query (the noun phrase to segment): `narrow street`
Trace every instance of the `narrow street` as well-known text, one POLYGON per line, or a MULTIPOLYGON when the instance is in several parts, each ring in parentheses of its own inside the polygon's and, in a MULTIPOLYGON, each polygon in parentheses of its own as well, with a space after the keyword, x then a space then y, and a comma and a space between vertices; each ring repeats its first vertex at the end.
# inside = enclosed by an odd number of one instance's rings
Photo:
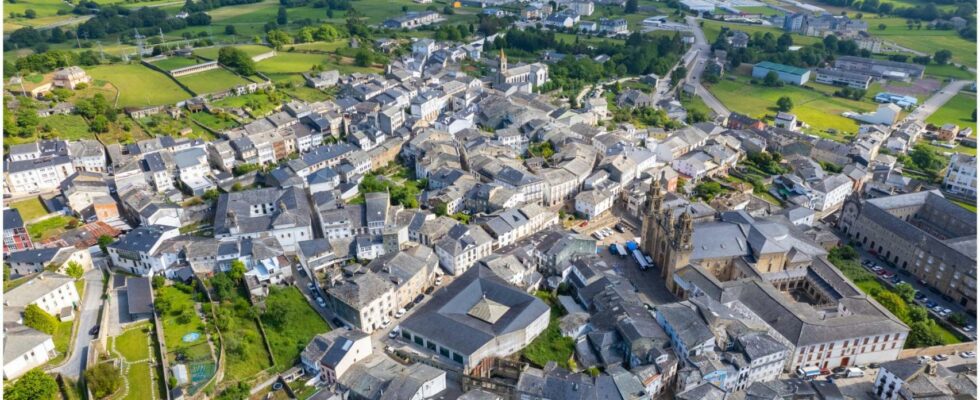
POLYGON ((87 354, 90 341, 94 338, 89 334, 89 330, 98 324, 99 312, 102 305, 102 295, 104 287, 102 271, 99 267, 101 259, 94 261, 96 266, 82 277, 86 282, 85 294, 76 318, 78 326, 70 357, 63 365, 52 370, 66 376, 77 379, 86 366, 87 354))
POLYGON ((713 95, 701 84, 700 77, 704 70, 706 62, 711 52, 711 47, 700 26, 697 18, 688 16, 685 20, 691 28, 695 38, 695 43, 691 50, 697 49, 697 59, 694 66, 688 76, 688 81, 696 86, 696 91, 695 95, 701 98, 708 107, 717 115, 722 117, 726 117, 732 113, 713 95))
POLYGON ((905 118, 906 121, 913 120, 917 120, 923 122, 957 94, 971 83, 971 81, 961 80, 956 81, 952 81, 920 105, 905 118))

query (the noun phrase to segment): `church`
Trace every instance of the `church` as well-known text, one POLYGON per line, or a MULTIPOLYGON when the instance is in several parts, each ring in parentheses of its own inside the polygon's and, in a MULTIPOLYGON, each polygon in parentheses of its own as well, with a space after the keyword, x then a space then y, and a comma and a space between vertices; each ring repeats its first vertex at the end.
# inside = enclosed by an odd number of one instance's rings
POLYGON ((650 188, 641 228, 641 246, 652 258, 669 291, 681 298, 707 296, 740 317, 765 323, 773 337, 794 350, 785 370, 793 371, 798 367, 832 368, 884 362, 897 359, 910 329, 906 325, 850 282, 827 258, 827 250, 815 242, 809 233, 794 225, 784 216, 754 217, 743 211, 716 213, 713 217, 696 219, 688 206, 665 207, 664 182, 654 178, 650 188))
POLYGON ((542 63, 523 64, 510 68, 508 65, 507 58, 502 48, 500 51, 498 68, 496 78, 494 82, 495 86, 511 85, 518 86, 530 85, 529 89, 533 89, 547 82, 549 78, 548 75, 548 66, 542 63))

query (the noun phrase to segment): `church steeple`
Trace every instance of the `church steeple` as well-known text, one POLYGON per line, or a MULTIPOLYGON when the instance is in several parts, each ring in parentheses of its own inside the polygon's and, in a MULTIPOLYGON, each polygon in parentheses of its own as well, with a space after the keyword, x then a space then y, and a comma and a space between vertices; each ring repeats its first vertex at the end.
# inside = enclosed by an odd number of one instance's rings
POLYGON ((500 49, 498 69, 499 74, 504 75, 507 71, 508 66, 507 65, 507 60, 506 55, 503 49, 502 48, 500 49))
POLYGON ((662 191, 662 185, 660 179, 654 178, 651 182, 650 189, 648 193, 648 207, 647 214, 652 216, 658 214, 662 208, 664 197, 662 191))

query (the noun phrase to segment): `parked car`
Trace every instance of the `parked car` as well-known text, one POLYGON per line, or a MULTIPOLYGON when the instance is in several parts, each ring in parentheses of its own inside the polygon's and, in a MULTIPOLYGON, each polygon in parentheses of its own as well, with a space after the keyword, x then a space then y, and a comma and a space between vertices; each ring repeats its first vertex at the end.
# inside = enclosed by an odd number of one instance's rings
POLYGON ((396 328, 389 332, 388 337, 393 339, 398 337, 399 333, 398 334, 397 328, 396 328))
POLYGON ((414 304, 418 304, 422 302, 425 296, 423 295, 425 294, 421 294, 417 296, 413 301, 414 304))
POLYGON ((960 353, 960 357, 965 358, 974 358, 976 355, 976 353, 972 351, 968 351, 970 352, 964 352, 960 353))
POLYGON ((938 354, 933 357, 933 360, 938 361, 944 361, 949 359, 949 357, 947 355, 943 354, 938 354))
POLYGON ((406 311, 404 308, 400 308, 399 311, 398 309, 394 315, 395 319, 400 318, 405 315, 406 311))
POLYGON ((92 336, 97 336, 100 330, 100 326, 99 325, 95 325, 89 330, 89 334, 92 336))
POLYGON ((312 282, 312 281, 308 283, 308 287, 310 291, 314 291, 316 290, 316 286, 314 282, 312 282))
POLYGON ((616 231, 620 232, 621 233, 625 233, 625 228, 620 224, 616 224, 615 227, 616 231))
POLYGON ((339 317, 334 317, 331 321, 332 324, 335 328, 340 327, 344 325, 343 321, 338 318, 339 317))
POLYGON ((927 296, 920 292, 917 292, 915 295, 915 299, 918 300, 923 300, 927 298, 927 296))
POLYGON ((975 328, 973 325, 965 325, 967 326, 963 327, 963 330, 969 332, 973 332, 975 328))
POLYGON ((434 291, 434 287, 429 286, 424 292, 424 294, 429 295, 434 291))
POLYGON ((895 277, 894 273, 886 272, 883 274, 882 273, 882 277, 886 279, 891 279, 895 277))
POLYGON ((323 298, 318 296, 317 296, 316 300, 317 304, 321 307, 326 307, 326 304, 323 298))

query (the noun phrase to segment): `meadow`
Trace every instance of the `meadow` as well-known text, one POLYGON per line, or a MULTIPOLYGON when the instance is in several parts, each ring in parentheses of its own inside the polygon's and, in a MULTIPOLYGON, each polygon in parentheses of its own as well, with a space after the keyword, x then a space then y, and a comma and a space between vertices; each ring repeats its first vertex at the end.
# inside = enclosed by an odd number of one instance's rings
POLYGON ((139 64, 116 64, 114 65, 103 65, 87 68, 87 71, 94 80, 100 80, 110 82, 120 92, 117 106, 122 107, 132 106, 141 107, 154 105, 173 104, 193 97, 165 75, 139 64))
POLYGON ((977 108, 977 99, 975 94, 966 92, 960 92, 941 107, 926 120, 926 122, 934 125, 941 126, 946 123, 953 123, 958 125, 962 128, 969 127, 974 131, 975 136, 977 133, 977 126, 976 122, 973 118, 974 112, 977 108))
POLYGON ((224 91, 239 85, 244 85, 249 83, 247 80, 223 68, 182 76, 175 79, 181 83, 198 95, 203 94, 224 91))

